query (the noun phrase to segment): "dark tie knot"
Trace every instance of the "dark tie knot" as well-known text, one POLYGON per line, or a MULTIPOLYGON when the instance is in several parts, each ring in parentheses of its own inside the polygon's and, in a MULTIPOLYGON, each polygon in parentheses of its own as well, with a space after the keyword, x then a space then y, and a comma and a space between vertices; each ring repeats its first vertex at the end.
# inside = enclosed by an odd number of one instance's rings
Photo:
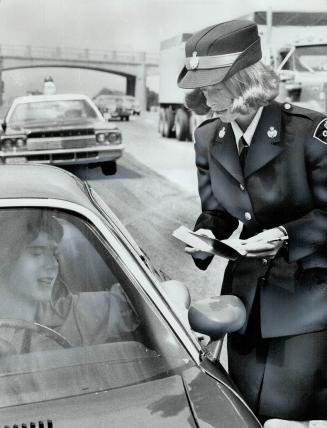
POLYGON ((246 141, 243 136, 239 139, 239 151, 240 153, 243 151, 244 147, 245 149, 249 147, 248 143, 246 141))

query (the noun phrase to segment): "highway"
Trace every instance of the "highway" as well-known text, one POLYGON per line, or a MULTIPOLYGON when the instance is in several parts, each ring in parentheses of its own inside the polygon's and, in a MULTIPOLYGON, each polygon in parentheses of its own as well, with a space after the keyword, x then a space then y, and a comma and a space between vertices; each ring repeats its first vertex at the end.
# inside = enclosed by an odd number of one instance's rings
POLYGON ((162 138, 157 132, 156 113, 144 113, 139 117, 133 118, 128 122, 116 122, 123 134, 123 138, 126 148, 123 156, 118 162, 118 171, 116 175, 104 177, 98 168, 94 169, 81 168, 76 172, 82 179, 87 179, 117 215, 138 243, 151 259, 155 266, 167 273, 170 277, 184 282, 190 290, 193 299, 219 294, 225 262, 217 257, 206 271, 201 271, 196 268, 190 256, 184 252, 184 245, 170 235, 179 226, 183 224, 191 228, 200 212, 200 203, 197 193, 196 172, 194 164, 194 151, 192 143, 162 138))

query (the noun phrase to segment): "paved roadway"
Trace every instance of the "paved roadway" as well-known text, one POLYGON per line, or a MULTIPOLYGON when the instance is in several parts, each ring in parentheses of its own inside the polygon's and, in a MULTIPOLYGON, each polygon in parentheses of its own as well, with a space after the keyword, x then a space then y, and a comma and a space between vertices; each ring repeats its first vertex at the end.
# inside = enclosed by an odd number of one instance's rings
POLYGON ((98 169, 81 169, 78 174, 82 179, 87 179, 103 198, 117 215, 143 249, 149 255, 155 266, 168 274, 171 278, 183 281, 189 288, 193 298, 201 298, 219 293, 223 270, 225 264, 224 260, 216 258, 205 272, 198 270, 193 263, 191 257, 184 252, 184 245, 171 236, 172 231, 183 224, 191 228, 200 211, 200 204, 197 194, 193 147, 191 142, 181 142, 171 139, 164 139, 157 134, 156 114, 146 113, 128 122, 118 122, 117 125, 121 128, 126 149, 124 155, 118 162, 118 173, 114 176, 104 177, 98 169))

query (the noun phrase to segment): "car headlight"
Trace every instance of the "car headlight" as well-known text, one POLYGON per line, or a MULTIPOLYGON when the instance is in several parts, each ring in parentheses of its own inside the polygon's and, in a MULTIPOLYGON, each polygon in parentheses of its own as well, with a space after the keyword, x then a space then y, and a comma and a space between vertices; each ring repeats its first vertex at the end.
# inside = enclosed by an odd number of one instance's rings
POLYGON ((106 137, 104 133, 100 133, 96 134, 96 141, 99 143, 104 143, 106 141, 106 137))
POLYGON ((102 131, 97 133, 96 134, 96 140, 98 144, 108 144, 117 145, 121 143, 121 133, 118 131, 102 131))
POLYGON ((109 143, 114 144, 120 144, 121 142, 121 134, 116 132, 111 132, 113 133, 109 133, 108 138, 109 143))
POLYGON ((8 138, 9 139, 4 139, 2 142, 3 146, 5 150, 9 150, 13 149, 14 143, 14 141, 13 140, 8 138))
POLYGON ((9 150, 22 149, 26 144, 26 137, 22 136, 13 136, 9 138, 3 138, 1 139, 2 147, 5 150, 9 150))
POLYGON ((22 138, 18 138, 15 143, 17 144, 15 144, 17 148, 21 148, 24 147, 25 143, 25 140, 22 138))

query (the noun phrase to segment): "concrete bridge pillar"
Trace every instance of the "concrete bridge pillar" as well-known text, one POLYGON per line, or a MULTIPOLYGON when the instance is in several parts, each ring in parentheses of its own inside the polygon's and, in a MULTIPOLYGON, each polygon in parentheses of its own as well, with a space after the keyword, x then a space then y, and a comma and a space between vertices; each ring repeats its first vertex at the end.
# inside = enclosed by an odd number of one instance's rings
POLYGON ((146 110, 146 98, 147 100, 146 93, 146 56, 145 52, 141 52, 143 53, 140 53, 141 57, 141 64, 138 68, 137 78, 136 81, 135 96, 139 102, 141 106, 142 110, 146 110))

